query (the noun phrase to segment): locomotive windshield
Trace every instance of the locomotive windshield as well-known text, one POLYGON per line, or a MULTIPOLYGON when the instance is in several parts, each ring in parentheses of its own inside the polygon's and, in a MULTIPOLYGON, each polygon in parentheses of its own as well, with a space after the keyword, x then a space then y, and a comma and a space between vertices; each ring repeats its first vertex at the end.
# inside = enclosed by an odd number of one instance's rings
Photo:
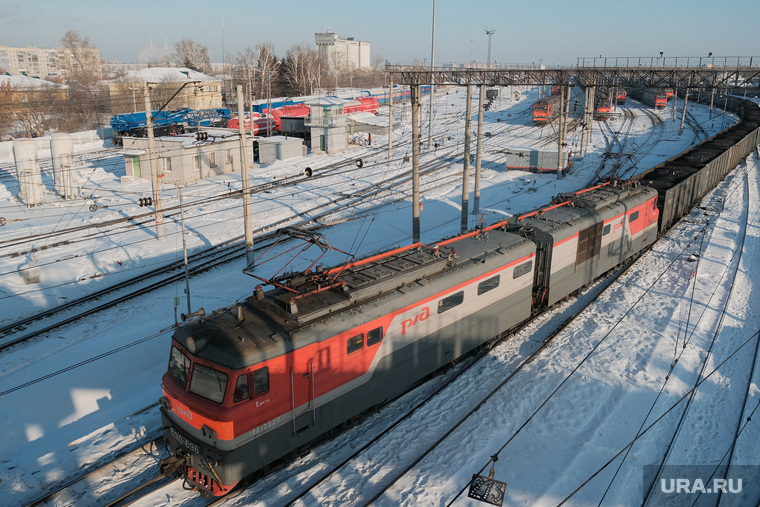
POLYGON ((212 401, 219 403, 223 401, 228 379, 227 375, 210 367, 195 362, 193 368, 189 391, 212 401))

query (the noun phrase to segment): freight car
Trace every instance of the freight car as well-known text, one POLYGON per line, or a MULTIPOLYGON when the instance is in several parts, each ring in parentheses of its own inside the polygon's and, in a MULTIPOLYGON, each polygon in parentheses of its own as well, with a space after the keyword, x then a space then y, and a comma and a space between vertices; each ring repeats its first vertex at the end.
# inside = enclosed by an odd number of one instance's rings
MULTIPOLYGON (((294 118, 300 118, 309 116, 311 107, 303 103, 297 104, 287 105, 272 109, 270 114, 268 109, 264 109, 263 114, 266 116, 260 116, 259 113, 254 113, 253 131, 251 131, 250 118, 246 116, 244 125, 247 131, 257 136, 261 136, 268 135, 269 132, 276 134, 281 131, 281 118, 285 117, 294 118)), ((343 108, 344 114, 350 114, 358 112, 365 112, 376 113, 378 106, 378 100, 372 97, 361 97, 357 99, 346 99, 343 108)), ((239 122, 237 116, 228 122, 227 128, 238 129, 239 122)))
MULTIPOLYGON (((665 230, 687 213, 741 161, 760 144, 760 107, 751 101, 735 97, 718 97, 719 101, 726 109, 740 116, 740 122, 681 154, 637 176, 636 179, 657 190, 659 194, 658 205, 660 212, 660 229, 665 230)), ((699 101, 709 104, 713 98, 709 96, 690 97, 690 101, 699 101)))
POLYGON ((288 275, 273 281, 274 289, 265 291, 259 286, 245 302, 181 326, 173 335, 168 370, 162 380, 161 410, 166 439, 174 452, 160 464, 164 474, 180 471, 188 485, 206 495, 224 495, 240 480, 299 448, 312 444, 346 421, 397 396, 429 374, 525 321, 533 314, 559 301, 657 240, 657 192, 641 185, 606 184, 579 193, 561 195, 544 209, 427 246, 418 243, 330 269, 288 275))
POLYGON ((557 118, 558 118, 560 109, 560 95, 552 95, 552 96, 541 98, 533 105, 533 123, 537 126, 542 126, 550 123, 557 118))
MULTIPOLYGON (((362 98, 374 98, 380 106, 390 102, 391 92, 389 87, 377 87, 377 88, 354 90, 339 93, 329 96, 349 100, 358 100, 362 98)), ((262 116, 268 108, 276 109, 281 107, 302 104, 306 102, 313 97, 307 96, 298 97, 280 98, 272 99, 268 102, 264 99, 254 101, 249 109, 262 116)), ((411 99, 411 93, 410 88, 394 85, 393 88, 393 101, 396 103, 411 99)), ((430 93, 431 85, 425 85, 420 87, 420 94, 424 96, 430 93)), ((437 85, 436 89, 444 88, 441 85, 437 85)))
POLYGON ((663 108, 667 105, 667 96, 663 91, 646 88, 633 88, 630 93, 630 97, 644 104, 656 108, 654 109, 663 108))

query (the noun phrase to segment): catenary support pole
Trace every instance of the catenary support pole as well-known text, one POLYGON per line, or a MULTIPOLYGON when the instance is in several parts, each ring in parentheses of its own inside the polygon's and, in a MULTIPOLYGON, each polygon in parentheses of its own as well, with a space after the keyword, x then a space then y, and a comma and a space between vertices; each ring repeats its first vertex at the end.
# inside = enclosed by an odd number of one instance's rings
POLYGON ((393 84, 393 73, 390 73, 389 80, 389 115, 388 138, 388 164, 390 170, 390 163, 392 154, 393 138, 393 97, 394 93, 393 84))
MULTIPOLYGON (((243 203, 246 258, 246 264, 247 268, 253 267, 254 257, 254 245, 253 241, 249 183, 246 137, 244 122, 244 111, 243 92, 242 85, 237 85, 238 119, 240 142, 241 170, 241 176, 243 203)), ((253 125, 253 117, 249 120, 253 125)))
POLYGON ((463 232, 467 231, 468 227, 469 193, 470 154, 471 136, 471 117, 473 85, 467 85, 465 123, 464 148, 464 154, 462 180, 462 195, 461 216, 460 231, 463 232))
POLYGON ((474 187, 474 195, 473 214, 478 214, 479 212, 480 191, 481 181, 481 161, 482 149, 483 127, 484 101, 484 97, 486 89, 485 84, 480 84, 479 89, 478 121, 476 147, 476 163, 474 187))
POLYGON ((565 104, 566 87, 565 83, 560 85, 559 116, 558 149, 557 174, 558 179, 562 176, 563 164, 563 138, 564 126, 566 119, 566 115, 564 106, 565 104))
POLYGON ((153 196, 153 202, 155 210, 156 232, 158 240, 162 240, 164 236, 159 177, 157 169, 156 156, 156 151, 150 95, 150 85, 146 83, 144 97, 147 133, 148 135, 149 162, 151 170, 151 177, 153 196))
POLYGON ((191 303, 189 274, 186 239, 183 196, 182 191, 182 187, 178 185, 178 189, 180 204, 181 227, 182 235, 183 251, 184 261, 184 267, 186 287, 185 290, 187 302, 187 307, 188 315, 192 314, 191 303))
POLYGON ((412 210, 413 212, 413 243, 420 242, 420 176, 419 161, 420 151, 419 118, 420 100, 419 96, 420 90, 420 85, 411 85, 412 130, 412 160, 413 182, 412 210))
POLYGON ((433 14, 432 33, 431 56, 430 100, 429 123, 428 150, 433 150, 433 141, 434 109, 434 80, 433 75, 435 56, 435 26, 436 4, 436 0, 433 0, 433 14))
POLYGON ((684 128, 685 118, 690 88, 687 87, 686 90, 684 97, 683 105, 682 110, 683 108, 680 126, 680 131, 682 132, 684 128))

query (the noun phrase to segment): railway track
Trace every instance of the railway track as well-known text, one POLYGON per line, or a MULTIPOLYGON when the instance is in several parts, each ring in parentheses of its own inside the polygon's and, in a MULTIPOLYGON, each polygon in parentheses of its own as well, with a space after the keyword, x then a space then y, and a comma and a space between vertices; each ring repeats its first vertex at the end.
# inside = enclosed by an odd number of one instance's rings
MULTIPOLYGON (((131 299, 184 279, 183 261, 176 261, 148 272, 56 307, 19 320, 0 328, 0 351, 4 350, 50 332, 87 316, 121 304, 131 299), (50 324, 43 321, 76 308, 75 313, 58 319, 50 324), (94 306, 80 308, 96 301, 94 306)), ((300 213, 310 218, 302 219, 298 216, 292 216, 269 224, 265 227, 254 231, 256 244, 272 240, 276 235, 277 228, 286 226, 322 228, 331 217, 344 213, 346 209, 356 209, 360 214, 370 213, 374 206, 390 204, 410 198, 405 191, 411 176, 408 170, 378 182, 370 183, 350 194, 338 197, 300 213), (362 205, 384 195, 394 193, 400 187, 405 187, 392 199, 366 207, 362 205)), ((191 277, 245 256, 242 237, 237 237, 188 256, 188 267, 191 277)), ((422 176, 432 176, 454 164, 450 157, 444 156, 422 166, 420 172, 422 176)), ((425 181, 423 189, 431 190, 449 185, 460 176, 425 181)), ((177 217, 178 213, 175 208, 167 208, 167 218, 177 217)), ((302 179, 291 180, 287 184, 294 184, 302 179)), ((268 186, 256 192, 261 192, 274 187, 268 186)), ((268 243, 256 250, 268 247, 268 243)))
MULTIPOLYGON (((746 237, 749 220, 749 205, 750 201, 747 175, 745 172, 743 184, 743 198, 744 208, 742 214, 743 225, 738 232, 739 246, 730 260, 726 263, 726 267, 722 277, 712 290, 712 295, 721 286, 731 287, 721 305, 723 309, 717 319, 718 324, 711 336, 698 373, 694 380, 688 397, 683 407, 670 439, 664 446, 665 451, 659 464, 657 473, 649 484, 645 484, 644 497, 644 505, 648 505, 653 501, 654 489, 658 482, 664 466, 668 463, 680 439, 689 438, 684 436, 684 423, 694 403, 698 387, 705 377, 711 364, 718 363, 721 357, 716 345, 722 329, 722 325, 738 274, 746 237)), ((663 392, 674 371, 687 348, 699 323, 704 316, 708 305, 703 308, 702 314, 697 317, 690 335, 687 338, 689 319, 684 333, 683 343, 673 361, 660 393, 663 392)), ((738 412, 736 427, 731 446, 735 445, 736 438, 746 407, 746 397, 738 412)), ((757 348, 755 348, 755 356, 748 369, 748 390, 755 366, 757 348)), ((694 281, 695 287, 698 280, 698 275, 694 281)), ((642 425, 646 424, 646 418, 642 425)), ((697 276, 699 271, 697 265, 697 276)))

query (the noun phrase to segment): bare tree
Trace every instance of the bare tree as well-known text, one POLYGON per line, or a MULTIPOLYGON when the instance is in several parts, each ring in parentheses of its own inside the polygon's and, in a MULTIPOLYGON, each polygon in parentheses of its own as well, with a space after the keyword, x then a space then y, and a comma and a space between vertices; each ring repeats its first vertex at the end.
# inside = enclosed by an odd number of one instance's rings
POLYGON ((271 83, 274 78, 276 83, 276 76, 279 66, 279 62, 274 52, 274 48, 273 44, 269 42, 265 42, 255 46, 258 53, 258 67, 259 73, 258 77, 259 87, 258 96, 263 98, 269 96, 270 92, 276 95, 276 90, 271 90, 271 83))
POLYGON ((242 53, 238 55, 237 61, 234 72, 234 76, 235 84, 243 84, 245 89, 249 97, 255 96, 254 89, 254 84, 256 81, 257 59, 257 54, 253 49, 246 47, 242 53))
POLYGON ((68 30, 61 39, 64 50, 67 66, 65 76, 65 81, 70 90, 67 122, 74 126, 78 123, 85 129, 97 127, 99 122, 97 117, 98 111, 107 109, 106 92, 98 85, 101 78, 101 66, 100 53, 92 45, 87 37, 81 35, 75 30, 68 30))
POLYGON ((12 131, 14 122, 20 122, 28 137, 38 137, 44 135, 45 130, 55 121, 55 113, 60 105, 66 98, 66 89, 53 86, 43 86, 21 89, 16 85, 6 82, 0 84, 0 133, 3 137, 12 131))
POLYGON ((289 49, 282 63, 281 79, 285 87, 284 93, 289 96, 300 95, 307 95, 311 94, 313 89, 319 81, 320 60, 317 52, 304 45, 298 45, 289 49))
POLYGON ((208 52, 208 48, 188 38, 186 38, 174 44, 173 61, 180 66, 189 68, 199 72, 208 74, 210 71, 210 62, 208 52))
POLYGON ((17 87, 13 86, 10 82, 0 82, 0 139, 4 139, 13 129, 13 124, 15 120, 14 112, 18 105, 15 99, 15 95, 17 91, 17 87))

